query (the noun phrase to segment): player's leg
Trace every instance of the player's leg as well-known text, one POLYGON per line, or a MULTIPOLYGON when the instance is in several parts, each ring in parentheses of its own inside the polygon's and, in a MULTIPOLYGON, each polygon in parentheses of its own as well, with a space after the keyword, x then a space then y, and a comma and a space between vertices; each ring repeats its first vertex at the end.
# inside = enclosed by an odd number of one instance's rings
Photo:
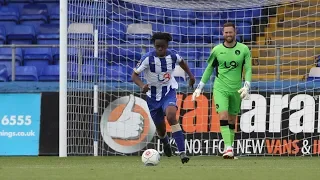
POLYGON ((230 135, 229 122, 228 124, 229 115, 228 111, 229 103, 228 96, 227 92, 224 92, 220 90, 214 89, 214 100, 216 108, 216 112, 219 114, 220 124, 220 131, 222 135, 222 137, 224 141, 225 148, 223 156, 225 158, 229 157, 231 154, 230 153, 230 149, 232 149, 232 145, 230 135))
POLYGON ((186 155, 185 148, 185 140, 184 135, 182 131, 181 127, 176 117, 177 110, 176 99, 176 93, 174 89, 172 89, 166 96, 165 98, 162 106, 163 110, 165 113, 168 122, 171 127, 172 131, 172 135, 175 140, 176 144, 178 148, 179 153, 182 163, 186 163, 189 161, 189 157, 186 155))
POLYGON ((164 113, 161 107, 160 101, 160 103, 155 101, 155 100, 148 99, 147 102, 150 112, 150 114, 156 127, 157 134, 160 140, 160 141, 163 145, 164 152, 166 156, 171 157, 172 155, 171 145, 170 145, 166 130, 166 125, 164 119, 165 114, 164 113))
POLYGON ((230 138, 232 143, 234 142, 235 132, 235 125, 237 117, 237 116, 240 112, 241 100, 240 96, 238 92, 232 92, 234 93, 230 93, 229 104, 230 102, 229 111, 229 117, 228 122, 230 130, 230 138))

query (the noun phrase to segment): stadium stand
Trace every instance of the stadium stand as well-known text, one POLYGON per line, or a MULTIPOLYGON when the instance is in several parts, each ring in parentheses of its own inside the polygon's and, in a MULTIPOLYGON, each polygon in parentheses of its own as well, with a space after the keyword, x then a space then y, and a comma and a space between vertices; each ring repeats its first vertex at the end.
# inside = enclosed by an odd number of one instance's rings
MULTIPOLYGON (((150 44, 149 38, 152 31, 165 31, 173 34, 173 43, 184 43, 201 44, 218 43, 222 41, 222 36, 220 28, 222 24, 231 18, 236 24, 239 32, 236 40, 264 45, 268 37, 268 33, 272 32, 275 38, 267 43, 280 45, 293 43, 301 45, 320 42, 310 38, 312 33, 316 32, 315 25, 318 17, 308 17, 308 19, 293 19, 300 14, 284 13, 295 8, 297 13, 304 6, 294 7, 288 7, 282 6, 276 10, 279 14, 267 20, 273 24, 265 28, 265 33, 257 37, 252 35, 254 30, 253 25, 257 25, 257 19, 262 16, 262 8, 224 11, 218 12, 196 12, 185 9, 161 9, 134 5, 125 2, 125 7, 108 7, 108 16, 100 13, 99 17, 107 17, 105 25, 99 27, 99 43, 125 44, 150 44), (295 32, 294 24, 300 25, 303 24, 313 24, 312 28, 296 28, 296 32, 306 37, 294 37, 286 38, 287 34, 291 35, 291 31, 295 32), (138 34, 130 29, 136 23, 143 23, 142 28, 144 33, 138 34), (279 24, 273 23, 280 19, 279 24)), ((0 0, 0 44, 59 44, 59 0, 0 0)), ((59 52, 58 48, 41 48, 35 49, 27 48, 21 49, 17 48, 16 52, 17 80, 48 81, 58 81, 59 52)), ((314 49, 303 51, 299 48, 285 48, 281 61, 288 62, 281 66, 281 79, 287 79, 300 80, 303 75, 308 74, 308 70, 314 65, 314 49)), ((260 66, 253 66, 253 80, 275 80, 275 63, 276 55, 274 49, 264 48, 252 48, 252 56, 260 66)), ((129 64, 127 71, 131 71, 135 62, 140 59, 142 51, 140 47, 131 47, 125 48, 119 47, 107 48, 106 56, 112 64, 108 64, 106 68, 114 72, 124 69, 123 64, 129 64)), ((202 76, 197 67, 203 67, 204 63, 210 52, 210 48, 178 48, 177 50, 186 59, 190 59, 188 63, 197 77, 202 76)), ((11 48, 0 48, 0 65, 6 65, 8 74, 1 72, 1 80, 10 80, 11 64, 11 48)), ((78 33, 70 31, 69 38, 79 40, 84 37, 88 44, 93 42, 92 34, 83 32, 78 33)), ((114 78, 121 81, 130 79, 122 74, 116 73, 107 74, 102 72, 101 80, 107 81, 110 75, 114 78)), ((93 74, 94 69, 85 63, 82 70, 89 76, 93 74)), ((80 14, 85 9, 70 7, 69 14, 80 14)), ((69 56, 76 57, 79 51, 69 51, 69 56)), ((70 69, 72 77, 77 75, 75 69, 70 69)), ((92 53, 85 52, 87 59, 92 58, 92 53)), ((317 9, 312 9, 307 13, 311 13, 317 9)), ((77 30, 82 29, 77 26, 77 30)))

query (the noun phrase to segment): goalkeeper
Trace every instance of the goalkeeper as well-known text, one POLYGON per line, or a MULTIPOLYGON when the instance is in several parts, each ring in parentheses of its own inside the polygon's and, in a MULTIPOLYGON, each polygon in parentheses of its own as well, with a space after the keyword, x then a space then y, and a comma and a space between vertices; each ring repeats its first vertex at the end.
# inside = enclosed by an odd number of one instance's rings
POLYGON ((250 49, 244 44, 236 42, 236 38, 235 25, 232 23, 224 23, 223 29, 224 43, 215 46, 212 50, 209 58, 207 61, 208 64, 203 74, 200 82, 192 97, 193 102, 199 96, 205 84, 206 84, 213 72, 214 68, 216 68, 216 75, 213 89, 213 93, 216 110, 219 115, 220 123, 220 129, 225 146, 223 158, 228 159, 234 159, 233 146, 235 131, 234 133, 236 117, 240 111, 241 99, 248 99, 250 84, 252 73, 250 49), (242 75, 243 67, 245 70, 245 82, 243 87, 241 89, 242 83, 242 75))

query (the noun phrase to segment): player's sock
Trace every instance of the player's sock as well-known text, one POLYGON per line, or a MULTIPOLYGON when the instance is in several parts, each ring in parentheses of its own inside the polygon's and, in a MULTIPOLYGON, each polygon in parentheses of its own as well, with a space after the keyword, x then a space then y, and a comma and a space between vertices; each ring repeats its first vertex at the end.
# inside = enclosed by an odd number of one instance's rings
POLYGON ((231 145, 233 145, 234 141, 235 133, 234 129, 235 131, 235 124, 229 124, 230 133, 230 137, 231 145))
POLYGON ((220 129, 222 136, 222 137, 224 141, 225 147, 231 147, 232 145, 230 134, 229 123, 228 125, 228 120, 220 120, 220 129))
POLYGON ((158 135, 159 138, 161 143, 165 145, 169 143, 169 139, 166 132, 165 135, 162 137, 158 135))
POLYGON ((180 124, 176 124, 171 126, 172 130, 172 135, 175 140, 179 152, 184 152, 185 150, 185 140, 184 135, 180 126, 180 124))

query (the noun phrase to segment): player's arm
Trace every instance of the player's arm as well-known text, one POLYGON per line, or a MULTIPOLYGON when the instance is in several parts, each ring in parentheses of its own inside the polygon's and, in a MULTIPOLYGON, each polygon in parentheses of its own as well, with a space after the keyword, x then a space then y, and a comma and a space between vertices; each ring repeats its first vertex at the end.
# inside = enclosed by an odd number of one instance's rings
POLYGON ((189 82, 189 86, 192 87, 193 87, 194 83, 195 83, 195 79, 194 76, 190 70, 190 69, 185 61, 180 57, 178 57, 178 61, 179 65, 188 75, 190 79, 189 82))
POLYGON ((245 81, 244 86, 238 91, 240 94, 240 96, 243 100, 243 98, 247 99, 249 94, 250 85, 252 77, 252 64, 251 55, 250 51, 248 47, 246 47, 245 54, 244 71, 245 69, 245 81))
POLYGON ((139 86, 142 90, 143 93, 147 92, 149 89, 149 88, 148 84, 144 84, 141 79, 140 80, 139 74, 142 72, 147 68, 149 64, 148 62, 148 58, 143 58, 145 59, 141 59, 138 63, 136 67, 136 68, 133 69, 133 72, 131 77, 134 83, 139 86))
POLYGON ((208 64, 203 74, 200 82, 197 87, 197 88, 193 94, 192 99, 194 101, 196 97, 199 97, 201 92, 203 88, 210 78, 211 74, 212 75, 214 68, 214 62, 216 58, 214 51, 214 49, 213 49, 207 61, 208 63, 208 64))

